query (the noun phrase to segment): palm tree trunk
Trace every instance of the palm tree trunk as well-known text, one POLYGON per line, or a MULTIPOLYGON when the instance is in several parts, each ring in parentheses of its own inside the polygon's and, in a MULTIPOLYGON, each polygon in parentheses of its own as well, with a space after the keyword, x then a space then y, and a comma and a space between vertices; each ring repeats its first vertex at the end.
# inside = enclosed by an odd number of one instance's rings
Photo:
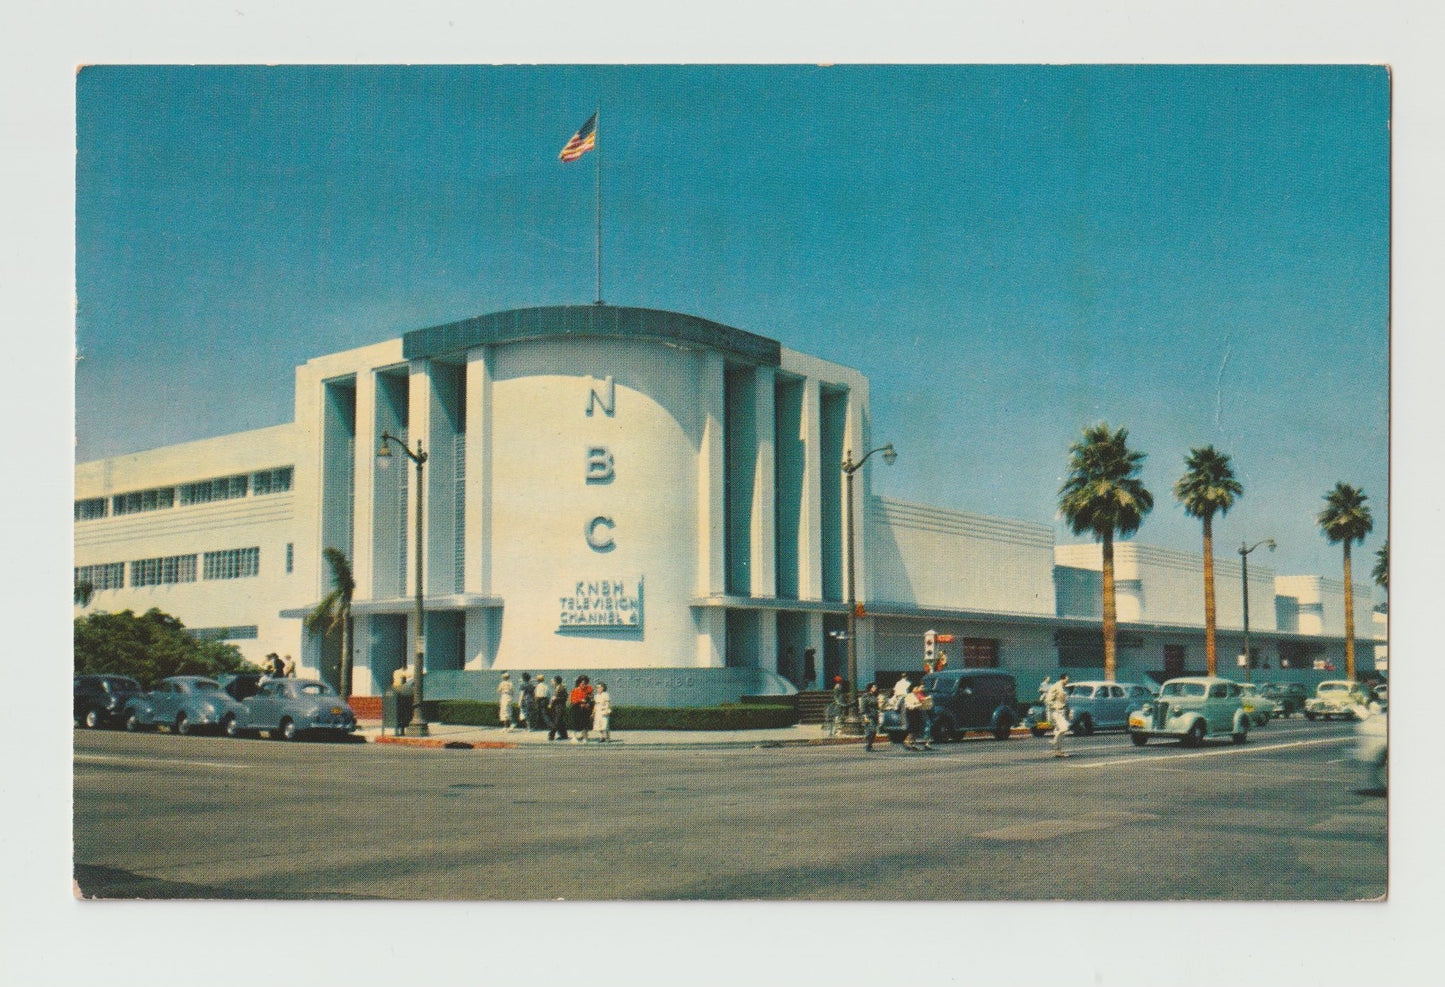
POLYGON ((1216 598, 1212 543, 1212 516, 1206 515, 1202 518, 1203 530, 1203 567, 1204 585, 1206 670, 1209 677, 1217 674, 1216 621, 1216 598))
POLYGON ((1349 680, 1355 681, 1354 625, 1352 571, 1350 542, 1347 537, 1344 542, 1344 573, 1345 643, 1346 675, 1349 680))
POLYGON ((340 667, 340 678, 338 691, 343 698, 347 698, 351 695, 352 687, 352 657, 351 653, 352 619, 348 616, 342 623, 340 667))
POLYGON ((1102 626, 1104 650, 1104 679, 1111 682, 1116 680, 1116 648, 1117 626, 1113 545, 1112 532, 1105 534, 1102 539, 1102 626))

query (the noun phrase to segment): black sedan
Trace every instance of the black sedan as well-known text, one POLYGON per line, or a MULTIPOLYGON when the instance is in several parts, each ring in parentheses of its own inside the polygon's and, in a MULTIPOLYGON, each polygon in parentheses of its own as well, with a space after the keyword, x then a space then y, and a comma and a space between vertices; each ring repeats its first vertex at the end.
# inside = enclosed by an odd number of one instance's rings
POLYGON ((77 726, 93 729, 104 726, 118 726, 122 721, 122 715, 127 701, 144 693, 137 680, 126 676, 103 674, 86 674, 74 676, 74 721, 77 726))

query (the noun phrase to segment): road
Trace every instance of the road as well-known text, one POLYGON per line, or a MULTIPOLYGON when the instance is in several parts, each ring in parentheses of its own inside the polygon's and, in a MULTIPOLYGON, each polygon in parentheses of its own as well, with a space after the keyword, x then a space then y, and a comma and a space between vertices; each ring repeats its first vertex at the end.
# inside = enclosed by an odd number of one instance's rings
POLYGON ((360 744, 309 744, 79 731, 75 734, 75 864, 81 891, 97 897, 314 899, 435 899, 1198 900, 1361 900, 1387 893, 1386 799, 1369 792, 1352 754, 1351 726, 1291 720, 1252 733, 1248 743, 1189 750, 1161 741, 1138 750, 1120 733, 1070 739, 1071 758, 1051 759, 1044 739, 971 740, 916 755, 897 748, 867 755, 857 746, 750 748, 551 746, 506 750, 457 751, 360 744))

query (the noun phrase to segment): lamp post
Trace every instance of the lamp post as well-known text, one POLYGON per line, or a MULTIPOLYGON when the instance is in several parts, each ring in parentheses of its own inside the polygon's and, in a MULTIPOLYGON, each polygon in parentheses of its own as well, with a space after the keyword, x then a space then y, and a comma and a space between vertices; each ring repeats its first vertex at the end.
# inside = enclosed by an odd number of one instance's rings
POLYGON ((1251 671, 1252 659, 1249 638, 1248 556, 1253 551, 1263 545, 1273 552, 1277 546, 1273 539, 1265 539, 1252 545, 1247 546, 1242 543, 1238 551, 1241 557, 1242 570, 1243 631, 1244 641, 1243 656, 1246 682, 1251 681, 1251 671))
POLYGON ((415 567, 415 652, 412 659, 411 671, 413 700, 410 721, 403 730, 407 734, 417 736, 429 736, 429 727, 422 709, 425 641, 423 593, 424 582, 423 561, 423 499, 424 495, 423 468, 428 457, 419 438, 414 454, 401 439, 383 431, 377 453, 379 464, 384 470, 391 458, 390 443, 396 443, 404 454, 415 464, 417 485, 416 502, 415 567))
POLYGON ((873 454, 881 452, 885 463, 891 466, 897 460, 897 452, 890 443, 884 446, 870 450, 857 462, 852 461, 851 450, 847 451, 841 467, 846 479, 847 517, 847 600, 848 604, 846 638, 848 685, 846 718, 851 721, 856 718, 857 658, 856 653, 856 625, 858 605, 855 592, 854 505, 853 483, 854 475, 873 454))

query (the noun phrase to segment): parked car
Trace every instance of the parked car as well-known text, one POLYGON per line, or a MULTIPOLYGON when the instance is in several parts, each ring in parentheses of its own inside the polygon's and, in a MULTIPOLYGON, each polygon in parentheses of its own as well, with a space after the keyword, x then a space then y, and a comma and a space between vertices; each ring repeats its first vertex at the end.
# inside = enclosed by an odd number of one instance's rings
POLYGON ((1356 759, 1367 766, 1371 786, 1383 792, 1387 788, 1388 776, 1388 737, 1387 714, 1376 710, 1366 709, 1355 729, 1357 740, 1355 755, 1356 759))
POLYGON ((1252 683, 1240 683, 1241 700, 1245 708, 1250 714, 1252 725, 1258 727, 1266 726, 1277 713, 1278 709, 1277 704, 1270 698, 1263 695, 1260 687, 1252 683))
POLYGON ((232 733, 267 731, 271 737, 290 741, 305 733, 325 733, 344 737, 357 729, 356 714, 329 684, 313 680, 282 678, 266 680, 243 704, 245 715, 234 723, 232 733))
POLYGON ((126 676, 101 674, 87 674, 74 676, 74 721, 76 725, 92 729, 104 726, 114 726, 121 724, 126 703, 130 698, 144 694, 140 684, 134 679, 126 676))
POLYGON ((1347 680, 1327 680, 1318 684, 1315 696, 1306 700, 1304 712, 1307 719, 1323 718, 1327 720, 1337 717, 1348 719, 1358 719, 1358 710, 1369 705, 1373 697, 1363 684, 1347 680))
MULTIPOLYGON (((990 669, 959 669, 925 675, 922 680, 924 691, 934 702, 930 717, 932 739, 940 741, 954 740, 962 731, 987 730, 998 740, 1007 739, 1013 727, 1019 720, 1016 682, 1011 674, 990 669)), ((879 729, 897 743, 907 730, 900 702, 899 708, 884 709, 879 729)))
POLYGON ((1303 712, 1308 695, 1306 687, 1301 683, 1281 683, 1267 682, 1259 684, 1260 694, 1276 703, 1278 716, 1288 718, 1294 714, 1303 712))
POLYGON ((1158 697, 1130 714, 1129 727, 1133 744, 1143 747, 1151 737, 1166 737, 1178 739, 1187 746, 1199 747, 1207 738, 1228 736, 1235 744, 1246 742, 1251 716, 1244 706, 1239 685, 1227 679, 1206 676, 1171 679, 1162 686, 1158 697))
POLYGON ((1382 682, 1375 686, 1373 690, 1374 696, 1382 711, 1388 711, 1388 683, 1382 682))
POLYGON ((227 694, 216 680, 199 676, 176 676, 163 679, 152 691, 131 698, 125 705, 124 727, 131 732, 162 726, 169 727, 174 733, 183 735, 204 730, 232 734, 239 718, 246 715, 246 708, 227 694))
POLYGON ((1074 732, 1085 736, 1102 729, 1127 729, 1130 713, 1155 697, 1148 687, 1139 684, 1101 681, 1083 681, 1066 686, 1074 732))

